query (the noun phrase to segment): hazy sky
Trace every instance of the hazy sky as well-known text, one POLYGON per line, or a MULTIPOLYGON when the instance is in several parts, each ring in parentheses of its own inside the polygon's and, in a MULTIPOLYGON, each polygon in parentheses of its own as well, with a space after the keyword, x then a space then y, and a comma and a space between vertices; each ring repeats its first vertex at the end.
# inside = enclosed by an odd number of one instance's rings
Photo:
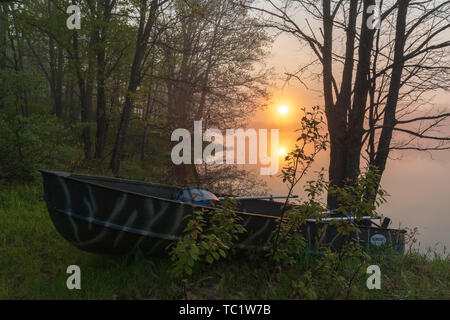
MULTIPOLYGON (((382 184, 391 196, 387 204, 383 205, 380 212, 393 220, 393 227, 399 226, 418 227, 420 234, 418 238, 422 249, 439 244, 450 248, 450 151, 443 151, 438 153, 432 153, 433 160, 428 153, 408 152, 395 154, 402 160, 391 160, 383 177, 382 184)), ((282 89, 283 81, 273 78, 278 87, 273 90, 273 100, 267 110, 259 112, 249 125, 253 128, 280 128, 280 147, 288 148, 294 143, 296 124, 300 119, 301 112, 298 108, 316 105, 324 106, 320 91, 321 83, 309 78, 307 82, 308 90, 294 79, 282 89), (290 113, 286 116, 281 116, 277 111, 278 106, 284 104, 290 106, 290 113)), ((268 64, 273 67, 279 76, 286 72, 294 72, 303 64, 311 61, 312 57, 310 51, 303 47, 294 39, 288 36, 280 36, 274 44, 268 64)), ((287 189, 278 177, 263 177, 268 184, 273 194, 286 194, 287 189)), ((450 100, 450 93, 442 92, 436 92, 436 106, 445 107, 450 100)), ((324 153, 318 159, 313 171, 322 168, 328 168, 328 155, 324 153)), ((298 187, 296 193, 302 196, 302 187, 298 187)))

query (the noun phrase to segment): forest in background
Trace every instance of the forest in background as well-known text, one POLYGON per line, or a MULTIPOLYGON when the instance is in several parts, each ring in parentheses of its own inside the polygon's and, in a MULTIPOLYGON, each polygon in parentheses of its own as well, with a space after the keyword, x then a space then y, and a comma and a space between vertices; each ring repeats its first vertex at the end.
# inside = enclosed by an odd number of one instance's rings
POLYGON ((38 168, 78 171, 184 184, 191 182, 206 185, 229 193, 246 192, 259 184, 245 170, 217 165, 189 165, 173 166, 170 160, 170 134, 177 128, 193 129, 193 120, 203 120, 204 126, 222 129, 242 126, 256 110, 265 106, 268 96, 269 71, 264 65, 272 40, 264 29, 260 28, 244 8, 230 1, 205 0, 199 1, 160 1, 88 0, 76 2, 81 11, 81 28, 71 30, 65 25, 70 15, 66 11, 71 2, 64 0, 8 1, 0 3, 0 163, 0 178, 27 181, 36 179, 38 168))
MULTIPOLYGON (((379 151, 385 165, 391 149, 446 150, 448 137, 435 136, 433 131, 448 118, 448 113, 420 114, 421 95, 449 86, 445 51, 450 43, 433 44, 433 38, 448 28, 446 5, 450 1, 387 1, 384 22, 390 28, 379 31, 365 28, 366 8, 375 1, 323 1, 324 6, 317 6, 318 1, 269 1, 274 5, 271 12, 252 7, 256 1, 185 0, 33 0, 9 0, 0 2, 0 179, 8 182, 0 184, 0 215, 7 217, 0 233, 0 297, 14 299, 26 298, 185 299, 243 299, 448 299, 449 258, 433 252, 422 254, 413 251, 414 231, 410 236, 405 256, 392 252, 367 255, 358 250, 343 254, 329 251, 322 255, 299 250, 299 240, 291 247, 281 246, 281 254, 288 248, 289 263, 275 265, 263 253, 253 251, 227 256, 221 265, 199 264, 188 282, 180 285, 170 272, 171 261, 165 259, 150 261, 138 256, 104 259, 74 249, 58 236, 48 217, 40 186, 28 182, 39 181, 39 167, 178 184, 199 183, 224 193, 241 194, 263 190, 263 186, 247 172, 231 166, 173 166, 170 160, 170 135, 175 128, 192 129, 194 120, 202 120, 205 126, 221 129, 242 127, 268 100, 272 74, 264 65, 273 40, 268 30, 290 33, 317 54, 314 64, 323 70, 324 101, 335 162, 335 183, 355 175, 364 151, 368 154, 368 163, 374 162, 379 151), (85 289, 79 293, 66 290, 66 267, 74 263, 82 264, 87 276, 85 289), (326 28, 316 29, 297 26, 291 18, 291 4, 297 4, 326 28), (383 291, 367 291, 365 267, 370 264, 379 264, 383 270, 383 291), (81 29, 67 28, 67 6, 77 4, 82 12, 81 29), (395 145, 391 144, 394 126, 418 123, 419 130, 399 129, 413 137, 395 145), (415 144, 417 138, 439 142, 432 145, 415 144), (420 110, 417 116, 409 117, 411 110, 420 110), (338 70, 343 66, 342 82, 338 70), (406 56, 409 62, 399 66, 406 56), (347 172, 346 161, 353 172, 347 172)), ((285 171, 285 179, 293 186, 300 178, 285 171)), ((301 69, 290 78, 310 80, 301 69)), ((356 206, 366 204, 365 193, 356 202, 356 206)), ((306 153, 297 152, 307 162, 306 153)), ((313 201, 311 207, 321 210, 313 201)))
MULTIPOLYGON (((285 74, 289 79, 298 81, 307 88, 310 81, 320 82, 330 144, 329 181, 339 187, 355 182, 360 170, 371 170, 379 174, 378 189, 389 161, 397 151, 449 151, 448 121, 450 114, 447 107, 437 108, 431 96, 449 88, 449 0, 428 0, 423 2, 386 0, 378 4, 375 0, 330 1, 290 0, 257 1, 253 0, 85 0, 77 1, 55 0, 6 0, 0 4, 0 178, 29 180, 36 176, 39 167, 99 173, 117 176, 168 181, 179 184, 200 184, 229 193, 264 192, 264 185, 248 172, 234 166, 212 165, 173 165, 169 159, 172 146, 170 135, 177 128, 193 129, 193 121, 202 121, 205 128, 242 128, 257 110, 265 107, 275 79, 265 64, 275 36, 281 33, 289 35, 311 55, 311 62, 285 74), (80 29, 70 27, 72 4, 81 11, 80 29), (376 4, 380 6, 379 18, 374 17, 376 4)), ((328 196, 328 207, 334 208, 339 204, 328 196)))

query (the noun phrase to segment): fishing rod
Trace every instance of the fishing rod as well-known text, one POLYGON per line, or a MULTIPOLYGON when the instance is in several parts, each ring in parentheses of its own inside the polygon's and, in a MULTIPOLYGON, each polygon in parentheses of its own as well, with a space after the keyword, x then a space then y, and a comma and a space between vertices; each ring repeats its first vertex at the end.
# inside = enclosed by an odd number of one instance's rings
MULTIPOLYGON (((375 217, 365 216, 360 218, 354 216, 350 217, 343 217, 327 218, 323 218, 319 220, 323 222, 336 221, 348 221, 360 219, 363 220, 381 220, 382 218, 381 216, 375 217)), ((316 219, 307 219, 308 222, 315 222, 318 220, 316 219)))
POLYGON ((296 199, 300 197, 297 195, 293 195, 291 196, 248 196, 228 197, 219 197, 218 199, 222 201, 226 198, 238 200, 268 200, 287 199, 296 199))

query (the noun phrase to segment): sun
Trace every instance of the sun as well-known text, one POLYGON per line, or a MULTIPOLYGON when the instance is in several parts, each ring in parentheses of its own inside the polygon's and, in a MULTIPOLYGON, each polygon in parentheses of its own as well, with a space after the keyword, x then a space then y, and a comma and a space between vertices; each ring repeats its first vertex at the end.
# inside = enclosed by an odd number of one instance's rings
POLYGON ((279 155, 282 156, 286 156, 287 152, 285 148, 280 148, 279 151, 279 155))
POLYGON ((282 115, 286 115, 289 111, 289 107, 285 105, 282 105, 278 107, 278 112, 282 115))

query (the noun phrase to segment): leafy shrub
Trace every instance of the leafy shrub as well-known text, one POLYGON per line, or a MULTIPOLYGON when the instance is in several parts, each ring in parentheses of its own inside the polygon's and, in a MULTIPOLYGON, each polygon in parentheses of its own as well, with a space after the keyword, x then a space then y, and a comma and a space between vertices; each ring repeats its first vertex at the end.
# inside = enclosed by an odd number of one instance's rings
MULTIPOLYGON (((274 232, 273 241, 273 245, 269 254, 270 256, 278 266, 285 266, 294 265, 298 260, 302 251, 306 246, 303 236, 298 232, 308 219, 315 219, 318 223, 322 220, 326 205, 323 201, 325 192, 334 196, 338 199, 339 206, 337 209, 337 214, 356 216, 357 220, 361 219, 364 215, 376 216, 378 207, 385 202, 386 191, 378 187, 379 177, 372 170, 368 170, 360 174, 355 182, 342 187, 338 187, 332 186, 325 180, 323 172, 320 172, 318 178, 307 183, 305 189, 305 198, 300 205, 287 207, 284 217, 280 221, 279 227, 274 232)), ((348 236, 358 230, 358 226, 352 221, 344 221, 336 220, 328 223, 337 227, 338 232, 344 236, 348 236)), ((349 257, 360 256, 362 248, 356 243, 349 243, 354 246, 359 250, 353 250, 349 257)), ((322 253, 327 252, 329 247, 315 248, 322 253)), ((323 230, 317 235, 320 237, 323 230)))
POLYGON ((0 95, 3 99, 3 103, 8 103, 9 101, 12 106, 17 103, 16 98, 21 95, 25 91, 32 92, 43 88, 42 81, 43 80, 40 75, 32 70, 20 71, 9 69, 5 69, 0 71, 0 95))
POLYGON ((348 182, 345 186, 341 187, 328 186, 328 194, 337 198, 339 205, 337 212, 344 215, 351 213, 359 218, 360 218, 366 215, 375 217, 376 215, 377 208, 386 202, 387 192, 379 186, 380 177, 375 168, 368 168, 366 171, 359 174, 355 182, 348 181, 348 182))
POLYGON ((170 257, 173 263, 173 273, 178 278, 192 275, 195 265, 199 263, 204 262, 211 264, 227 256, 227 251, 231 248, 231 244, 238 239, 239 234, 246 232, 244 228, 239 222, 240 220, 235 212, 236 204, 234 200, 226 199, 222 208, 218 210, 211 210, 197 209, 193 210, 192 214, 185 217, 188 221, 185 229, 183 238, 179 241, 171 245, 170 257))
POLYGON ((18 116, 8 120, 0 118, 0 178, 15 180, 33 180, 37 177, 39 168, 60 168, 68 166, 77 153, 76 147, 70 146, 68 143, 71 137, 69 130, 64 127, 62 123, 52 116, 33 115, 29 117, 22 117, 18 116))

